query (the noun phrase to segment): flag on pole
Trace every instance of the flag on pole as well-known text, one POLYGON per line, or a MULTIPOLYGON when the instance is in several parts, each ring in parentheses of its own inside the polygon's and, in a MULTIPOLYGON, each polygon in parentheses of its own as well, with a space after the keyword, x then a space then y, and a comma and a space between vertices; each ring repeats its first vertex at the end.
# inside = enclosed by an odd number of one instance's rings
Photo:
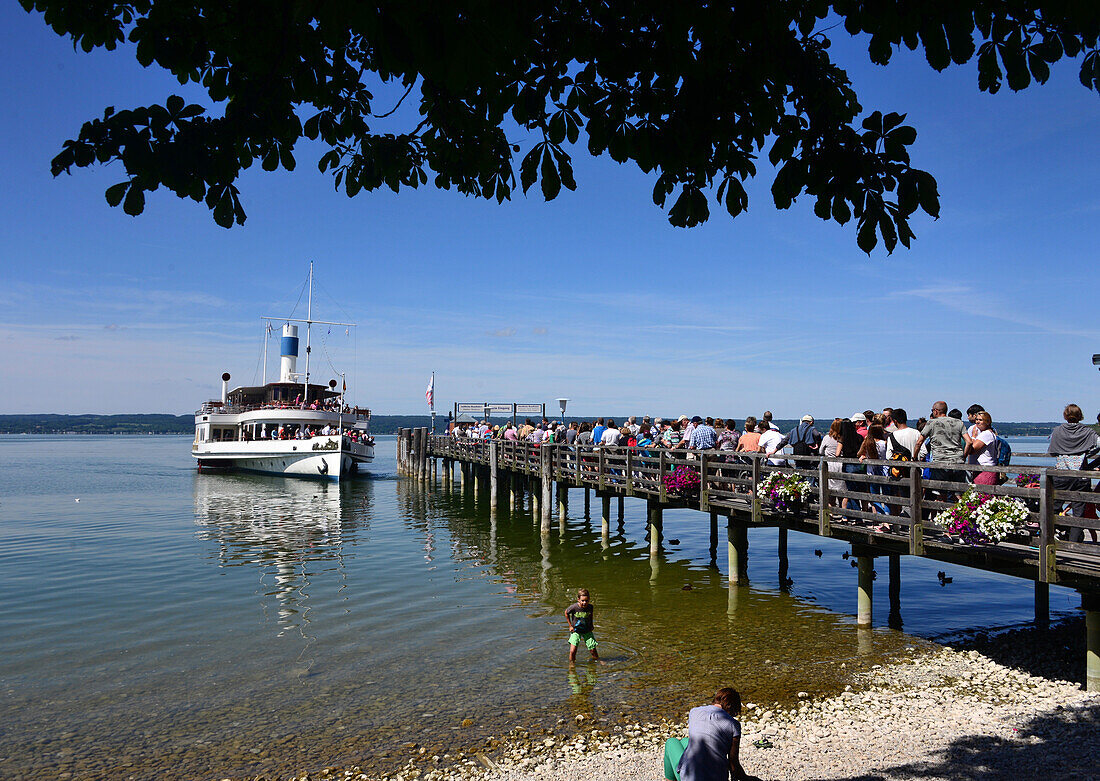
POLYGON ((433 372, 426 390, 426 399, 430 409, 434 410, 434 372, 433 372))

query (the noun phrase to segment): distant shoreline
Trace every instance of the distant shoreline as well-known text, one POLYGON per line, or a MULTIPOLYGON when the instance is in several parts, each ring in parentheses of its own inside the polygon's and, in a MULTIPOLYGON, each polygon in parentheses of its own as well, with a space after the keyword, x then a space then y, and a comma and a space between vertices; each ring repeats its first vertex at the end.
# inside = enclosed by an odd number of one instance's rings
MULTIPOLYGON (((51 414, 0 414, 0 434, 99 435, 190 435, 194 433, 194 414, 184 415, 156 414, 80 415, 51 414)), ((375 415, 370 419, 373 433, 383 435, 396 433, 399 428, 429 427, 432 419, 427 415, 375 415)), ((995 422, 994 426, 1000 434, 1007 436, 1047 436, 1061 421, 1055 422, 995 422)), ((785 431, 797 425, 797 420, 776 419, 775 424, 785 431)), ((447 416, 436 414, 436 431, 446 431, 447 416)), ((590 419, 569 416, 567 420, 586 420, 590 419)), ((825 429, 825 418, 820 418, 821 424, 825 429)))

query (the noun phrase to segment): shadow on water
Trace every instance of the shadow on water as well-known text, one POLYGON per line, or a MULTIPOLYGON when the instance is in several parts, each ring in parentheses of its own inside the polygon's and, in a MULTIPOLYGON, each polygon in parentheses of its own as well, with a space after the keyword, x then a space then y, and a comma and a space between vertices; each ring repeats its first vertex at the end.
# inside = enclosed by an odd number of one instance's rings
POLYGON ((592 706, 605 717, 637 712, 639 718, 679 717, 687 704, 705 696, 723 683, 736 683, 749 701, 792 703, 800 689, 822 695, 841 690, 855 673, 922 641, 885 629, 857 630, 850 616, 836 614, 781 590, 744 586, 729 588, 718 569, 664 553, 651 561, 640 520, 630 511, 622 525, 613 516, 609 538, 604 540, 587 517, 569 517, 544 536, 529 509, 508 510, 506 498, 496 513, 488 511, 486 497, 474 498, 471 491, 431 492, 409 485, 399 487, 399 506, 411 530, 426 525, 424 518, 438 518, 446 527, 454 555, 474 562, 531 614, 545 622, 562 645, 544 664, 555 666, 567 648, 563 612, 580 586, 590 589, 596 605, 596 637, 614 651, 605 659, 611 679, 591 694, 592 706))
POLYGON ((956 740, 928 760, 892 766, 880 772, 841 774, 821 777, 851 781, 886 781, 892 779, 948 778, 953 779, 1013 779, 1020 778, 1087 779, 1096 777, 1095 745, 1100 731, 1100 705, 1093 704, 1081 707, 1045 713, 1032 719, 1019 729, 1016 739, 1011 740, 989 735, 967 735, 956 740))

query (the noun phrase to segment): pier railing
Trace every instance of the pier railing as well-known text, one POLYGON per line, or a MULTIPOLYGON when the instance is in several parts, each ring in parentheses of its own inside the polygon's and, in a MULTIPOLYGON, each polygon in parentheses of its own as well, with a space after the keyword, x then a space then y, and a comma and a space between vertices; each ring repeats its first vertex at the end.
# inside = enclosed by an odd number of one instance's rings
POLYGON ((930 547, 944 554, 953 549, 1000 559, 1003 565, 1032 571, 1017 573, 1044 583, 1100 577, 1100 544, 1072 540, 1100 531, 1100 520, 1060 514, 1064 502, 1099 503, 1100 494, 1089 491, 1055 489, 1055 478, 1097 478, 1099 473, 1032 466, 992 466, 957 463, 862 460, 806 455, 767 458, 766 454, 616 446, 546 444, 501 440, 477 440, 436 436, 428 438, 425 457, 482 465, 536 479, 592 489, 612 495, 644 498, 669 507, 684 507, 731 516, 755 525, 780 525, 825 536, 839 536, 915 555, 925 555, 930 547), (936 521, 940 513, 955 506, 955 499, 969 489, 985 494, 1017 498, 1027 506, 1028 518, 997 545, 966 544, 936 521), (770 473, 799 474, 813 487, 808 499, 778 508, 756 489, 770 473), (669 488, 666 478, 679 469, 698 478, 698 490, 680 494, 669 488), (1001 474, 1002 485, 976 485, 961 477, 982 472, 1001 474), (867 472, 867 466, 902 470, 902 479, 867 472), (1016 485, 1017 475, 1035 475, 1034 483, 1016 485), (944 470, 954 479, 926 479, 928 468, 939 478, 944 470), (858 465, 858 471, 844 472, 844 465, 858 465))

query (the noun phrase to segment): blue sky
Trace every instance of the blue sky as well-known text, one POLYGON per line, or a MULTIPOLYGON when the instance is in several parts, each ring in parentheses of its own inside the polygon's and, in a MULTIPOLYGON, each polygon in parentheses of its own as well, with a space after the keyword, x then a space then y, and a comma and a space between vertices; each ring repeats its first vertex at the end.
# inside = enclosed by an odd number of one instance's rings
MULTIPOLYGON (((127 53, 77 53, 39 20, 9 2, 0 13, 0 82, 10 118, 2 127, 0 364, 9 392, 0 412, 187 412, 218 392, 220 372, 231 371, 234 384, 257 381, 263 338, 259 317, 284 314, 294 305, 311 258, 316 264, 315 316, 360 323, 353 339, 339 329, 322 335, 332 364, 348 374, 352 400, 381 414, 424 412, 424 388, 433 370, 440 410, 457 401, 546 401, 569 396, 571 414, 714 414, 739 418, 771 408, 778 417, 827 416, 889 405, 920 415, 941 397, 954 407, 982 402, 997 420, 1055 420, 1069 400, 1096 414, 1100 379, 1089 358, 1100 350, 1095 263, 1100 217, 1100 98, 1077 83, 1077 63, 1061 62, 1046 86, 991 96, 977 92, 974 64, 935 74, 917 54, 901 53, 888 69, 871 66, 857 41, 837 40, 836 56, 848 69, 866 110, 903 111, 918 131, 913 163, 935 173, 941 192, 941 220, 916 219, 913 250, 859 252, 852 227, 820 222, 807 198, 782 213, 771 204, 769 167, 749 186, 750 210, 733 221, 717 210, 701 229, 675 229, 649 200, 653 178, 578 149, 574 159, 579 189, 547 204, 533 191, 501 206, 435 190, 371 193, 349 200, 314 165, 320 151, 299 146, 295 173, 248 171, 240 183, 249 221, 229 231, 216 227, 205 208, 161 190, 137 219, 107 206, 102 190, 124 177, 116 165, 52 179, 48 163, 64 141, 105 108, 149 104, 182 89, 172 77, 140 67, 127 53)), ((322 358, 321 382, 333 374, 322 358)))

